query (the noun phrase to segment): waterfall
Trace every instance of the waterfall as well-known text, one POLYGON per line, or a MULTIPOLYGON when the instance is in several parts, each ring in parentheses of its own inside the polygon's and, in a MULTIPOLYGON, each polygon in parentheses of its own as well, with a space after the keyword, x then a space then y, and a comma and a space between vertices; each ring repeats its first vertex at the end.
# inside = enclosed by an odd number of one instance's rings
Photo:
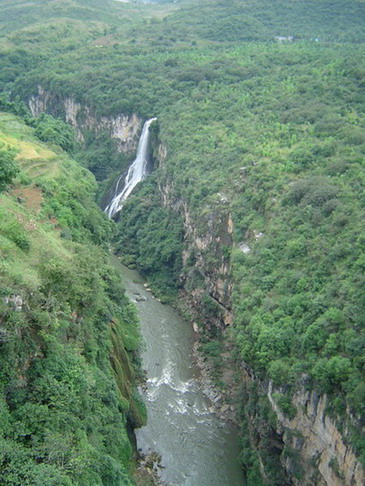
POLYGON ((149 128, 150 124, 157 118, 153 118, 145 121, 138 146, 136 158, 130 166, 124 179, 125 172, 122 174, 117 181, 111 201, 104 210, 107 214, 109 218, 111 218, 122 209, 123 203, 131 193, 137 184, 145 178, 147 172, 148 156, 149 128))

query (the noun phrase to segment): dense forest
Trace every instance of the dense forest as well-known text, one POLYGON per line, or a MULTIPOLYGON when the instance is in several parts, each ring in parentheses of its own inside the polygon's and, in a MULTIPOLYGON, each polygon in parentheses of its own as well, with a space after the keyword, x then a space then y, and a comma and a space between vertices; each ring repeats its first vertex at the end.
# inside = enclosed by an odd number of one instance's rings
MULTIPOLYGON (((122 341, 131 374, 138 346, 134 315, 107 263, 104 244, 110 238, 126 263, 136 266, 149 280, 160 298, 180 306, 201 328, 202 348, 218 362, 217 354, 228 349, 235 366, 235 382, 226 384, 218 372, 218 386, 236 389, 235 399, 243 432, 241 460, 250 486, 296 484, 332 484, 318 472, 320 454, 307 464, 285 435, 300 412, 294 398, 303 391, 327 397, 325 415, 331 419, 361 465, 365 463, 364 405, 365 401, 364 215, 365 105, 365 3, 355 0, 298 2, 192 0, 142 5, 100 0, 40 1, 36 4, 4 0, 1 6, 0 107, 25 119, 28 129, 12 115, 3 115, 1 163, 2 210, 13 216, 1 218, 3 296, 22 295, 24 312, 9 311, 9 303, 2 305, 1 330, 6 362, 3 383, 3 439, 7 452, 0 456, 9 486, 29 477, 23 484, 40 484, 29 474, 50 475, 49 484, 129 484, 122 477, 131 452, 125 430, 125 420, 142 422, 139 402, 127 384, 121 398, 115 384, 107 387, 104 380, 113 381, 107 355, 113 356, 116 336, 122 341), (123 215, 115 225, 102 217, 91 199, 98 189, 86 169, 92 170, 98 182, 99 197, 134 156, 130 151, 122 151, 105 127, 97 131, 87 124, 87 116, 100 120, 121 115, 159 119, 153 126, 154 171, 123 208, 123 215), (22 185, 42 193, 33 233, 22 217, 23 207, 15 195, 22 185), (69 423, 59 455, 49 453, 63 424, 61 416, 71 408, 76 425, 69 423), (30 166, 20 150, 29 137, 46 154, 30 166), (65 99, 87 108, 71 121, 83 137, 78 136, 60 119, 67 119, 65 99), (23 105, 34 99, 48 113, 34 118, 23 105), (85 465, 93 453, 103 457, 104 471, 95 471, 85 465), (62 461, 81 463, 75 480, 62 461), (87 426, 97 415, 99 427, 91 439, 87 426), (84 168, 75 165, 55 144, 71 154, 84 168), (59 397, 49 395, 54 382, 61 388, 59 397), (49 147, 56 152, 64 168, 55 163, 49 147), (114 389, 112 396, 103 398, 106 389, 114 389), (42 255, 40 245, 48 247, 42 255)), ((343 465, 335 455, 328 462, 333 484, 350 484, 343 465)))

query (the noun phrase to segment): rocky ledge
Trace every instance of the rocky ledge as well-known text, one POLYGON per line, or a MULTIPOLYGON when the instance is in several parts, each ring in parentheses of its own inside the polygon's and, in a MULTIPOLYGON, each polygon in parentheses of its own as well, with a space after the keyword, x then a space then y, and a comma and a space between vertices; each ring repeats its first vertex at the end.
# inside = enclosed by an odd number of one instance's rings
POLYGON ((200 370, 200 374, 199 379, 203 393, 208 397, 211 403, 209 411, 217 416, 224 421, 228 421, 238 426, 238 423, 236 415, 236 409, 233 403, 235 402, 234 393, 234 387, 230 388, 230 392, 219 389, 215 384, 212 378, 213 366, 211 362, 199 351, 200 343, 196 341, 193 347, 193 353, 195 362, 200 370))

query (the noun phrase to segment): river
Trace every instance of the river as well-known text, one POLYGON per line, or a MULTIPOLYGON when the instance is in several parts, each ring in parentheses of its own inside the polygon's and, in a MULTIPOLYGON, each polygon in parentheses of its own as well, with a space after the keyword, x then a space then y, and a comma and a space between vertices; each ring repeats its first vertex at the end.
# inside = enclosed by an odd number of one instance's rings
POLYGON ((147 388, 144 394, 148 415, 147 426, 136 430, 137 446, 145 453, 155 451, 162 456, 161 480, 169 486, 243 486, 244 479, 238 460, 239 449, 236 429, 230 424, 224 422, 209 411, 210 402, 201 390, 198 378, 200 372, 193 363, 192 348, 194 340, 194 334, 191 326, 180 317, 174 309, 161 303, 149 292, 144 288, 142 279, 137 273, 119 265, 121 269, 127 296, 136 303, 139 315, 142 335, 145 344, 142 354, 142 366, 147 372, 147 388))

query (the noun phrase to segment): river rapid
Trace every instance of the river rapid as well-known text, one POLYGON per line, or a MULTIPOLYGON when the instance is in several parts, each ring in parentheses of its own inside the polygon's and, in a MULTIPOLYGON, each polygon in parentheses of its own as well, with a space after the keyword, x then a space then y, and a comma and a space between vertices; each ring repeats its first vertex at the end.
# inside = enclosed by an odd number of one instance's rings
POLYGON ((147 386, 143 397, 147 406, 148 418, 146 426, 136 430, 137 446, 145 454, 154 451, 161 455, 161 464, 160 477, 164 484, 171 486, 241 486, 245 484, 238 460, 239 449, 236 429, 230 424, 224 422, 208 410, 211 404, 200 388, 199 377, 199 370, 193 363, 193 350, 194 334, 191 326, 180 317, 174 309, 159 302, 143 285, 143 281, 137 273, 117 263, 121 270, 127 296, 137 305, 144 344, 142 355, 142 365, 147 373, 147 386))

